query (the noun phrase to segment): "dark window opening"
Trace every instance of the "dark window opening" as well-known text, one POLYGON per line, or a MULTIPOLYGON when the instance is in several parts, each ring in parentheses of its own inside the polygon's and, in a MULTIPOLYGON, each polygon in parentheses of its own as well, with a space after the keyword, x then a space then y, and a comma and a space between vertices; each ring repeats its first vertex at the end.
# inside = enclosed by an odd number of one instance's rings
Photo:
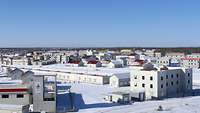
POLYGON ((4 94, 3 93, 2 98, 9 98, 9 95, 8 94, 4 94))
POLYGON ((166 75, 166 79, 168 79, 168 75, 166 75))
POLYGON ((163 77, 161 75, 161 80, 163 80, 163 77))
POLYGON ((17 98, 24 98, 24 95, 22 94, 17 94, 17 98))
POLYGON ((145 87, 145 84, 142 84, 142 87, 145 87))
POLYGON ((153 88, 153 84, 150 84, 150 88, 153 88))
POLYGON ((153 80, 153 77, 151 75, 150 80, 153 80))
POLYGON ((179 83, 177 80, 176 82, 177 86, 179 83))
POLYGON ((143 81, 145 78, 143 75, 142 77, 143 81))
POLYGON ((161 84, 161 88, 163 88, 163 84, 161 84))
POLYGON ((171 78, 173 78, 173 74, 171 74, 171 78))

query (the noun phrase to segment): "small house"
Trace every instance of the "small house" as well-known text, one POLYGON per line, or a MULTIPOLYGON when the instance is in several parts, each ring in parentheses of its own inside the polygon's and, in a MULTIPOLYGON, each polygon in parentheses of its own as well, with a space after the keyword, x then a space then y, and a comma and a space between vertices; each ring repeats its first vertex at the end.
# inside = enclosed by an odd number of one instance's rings
POLYGON ((102 65, 103 64, 99 61, 88 61, 87 63, 87 67, 101 67, 102 65))
POLYGON ((120 92, 119 91, 115 92, 112 92, 105 96, 107 97, 103 98, 107 101, 115 103, 124 104, 128 104, 130 102, 130 98, 129 93, 124 92, 120 92))
POLYGON ((118 73, 120 74, 115 74, 110 77, 110 86, 115 87, 119 87, 130 86, 130 73, 118 73))
POLYGON ((109 68, 122 68, 123 67, 123 63, 120 61, 116 60, 112 60, 108 65, 109 68))

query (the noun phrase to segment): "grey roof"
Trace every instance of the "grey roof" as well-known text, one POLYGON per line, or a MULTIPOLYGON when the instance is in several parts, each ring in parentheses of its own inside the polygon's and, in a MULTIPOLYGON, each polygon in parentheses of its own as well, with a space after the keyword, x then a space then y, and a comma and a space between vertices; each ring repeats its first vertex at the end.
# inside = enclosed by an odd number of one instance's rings
POLYGON ((115 76, 119 79, 123 79, 130 78, 130 73, 116 73, 118 74, 113 74, 113 76, 115 76))

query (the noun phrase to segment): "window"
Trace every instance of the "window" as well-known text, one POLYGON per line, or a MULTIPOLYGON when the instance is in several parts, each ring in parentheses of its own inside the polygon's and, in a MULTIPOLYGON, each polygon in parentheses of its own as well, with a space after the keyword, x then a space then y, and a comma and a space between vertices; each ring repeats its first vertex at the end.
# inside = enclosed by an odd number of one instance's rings
POLYGON ((161 88, 163 88, 163 84, 161 84, 161 88))
POLYGON ((190 75, 190 73, 188 73, 188 78, 190 75))
POLYGON ((163 77, 161 75, 161 80, 163 80, 163 77))
POLYGON ((171 78, 173 78, 173 74, 171 74, 171 78))
POLYGON ((179 83, 177 80, 176 82, 177 86, 179 83))
POLYGON ((24 98, 24 95, 22 94, 17 94, 17 98, 24 98))
POLYGON ((153 84, 150 84, 150 88, 153 88, 153 84))
POLYGON ((142 87, 145 87, 145 84, 142 84, 142 87))
POLYGON ((137 79, 137 76, 136 76, 133 78, 137 79))
POLYGON ((146 77, 142 76, 142 80, 146 79, 144 78, 146 77))
POLYGON ((190 80, 188 80, 188 84, 190 84, 190 80))
POLYGON ((177 73, 176 75, 177 79, 179 76, 177 73))
POLYGON ((166 86, 168 86, 168 82, 167 81, 166 86))
POLYGON ((168 75, 166 75, 166 79, 168 79, 168 75))
POLYGON ((150 80, 153 80, 153 77, 151 75, 150 80))
POLYGON ((3 93, 2 98, 9 98, 9 95, 8 94, 4 94, 3 93))
POLYGON ((137 87, 137 83, 135 83, 134 86, 137 87))
POLYGON ((171 82, 172 87, 173 86, 173 82, 171 82))

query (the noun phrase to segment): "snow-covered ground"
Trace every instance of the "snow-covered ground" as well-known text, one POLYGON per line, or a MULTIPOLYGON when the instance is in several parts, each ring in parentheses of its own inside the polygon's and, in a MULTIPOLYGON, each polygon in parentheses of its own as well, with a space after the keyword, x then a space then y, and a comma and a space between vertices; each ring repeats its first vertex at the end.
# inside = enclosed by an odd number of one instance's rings
MULTIPOLYGON (((72 84, 66 84, 71 86, 71 91, 77 93, 75 96, 75 105, 78 106, 78 113, 200 113, 200 95, 198 96, 193 96, 181 98, 172 98, 161 100, 149 101, 141 102, 137 102, 127 105, 120 105, 106 102, 103 98, 107 93, 118 90, 120 89, 110 87, 109 85, 98 85, 79 83, 74 83, 72 84), (164 111, 159 111, 157 110, 159 106, 162 106, 163 110, 164 111)), ((194 89, 200 89, 200 70, 194 70, 193 78, 194 85, 194 89)), ((127 88, 123 89, 121 90, 127 90, 127 88)))

